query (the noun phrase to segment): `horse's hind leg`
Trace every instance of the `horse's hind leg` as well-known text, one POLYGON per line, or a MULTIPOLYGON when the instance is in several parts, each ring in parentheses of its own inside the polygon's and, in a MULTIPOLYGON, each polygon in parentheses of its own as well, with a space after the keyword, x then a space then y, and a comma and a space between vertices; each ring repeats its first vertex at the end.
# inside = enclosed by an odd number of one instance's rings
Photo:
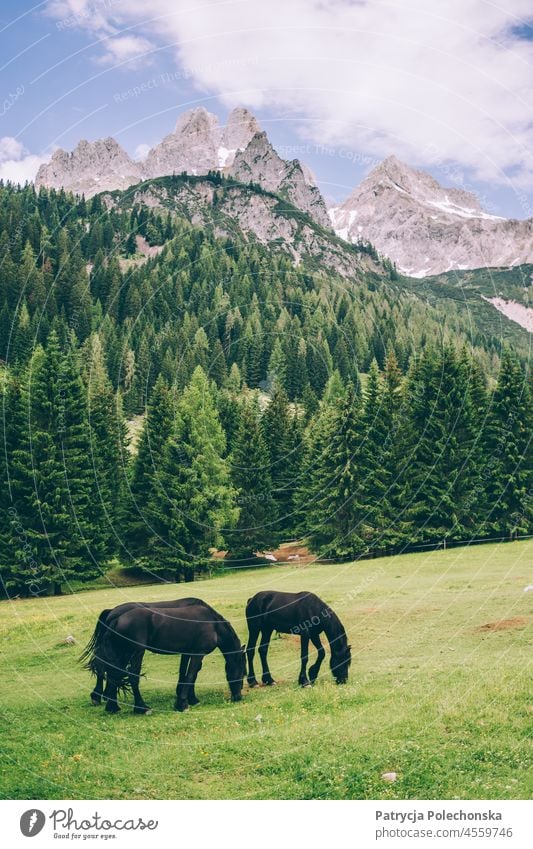
POLYGON ((102 696, 106 702, 106 712, 113 713, 117 713, 120 709, 117 698, 119 689, 124 683, 127 673, 126 673, 129 658, 124 649, 113 644, 110 639, 104 640, 103 663, 103 667, 106 678, 106 686, 102 696))
POLYGON ((275 684, 275 682, 271 675, 268 665, 267 657, 270 640, 272 632, 272 629, 268 630, 262 630, 261 637, 261 641, 258 649, 262 665, 262 684, 269 686, 275 684))
POLYGON ((249 687, 254 688, 258 683, 255 675, 253 662, 254 660, 255 649, 259 633, 259 629, 254 622, 254 624, 248 622, 249 634, 248 642, 246 650, 246 653, 248 665, 248 671, 247 680, 249 687))
POLYGON ((183 654, 181 656, 180 663, 178 681, 176 689, 176 694, 175 709, 179 710, 178 704, 183 703, 183 690, 191 655, 183 654))
POLYGON ((314 645, 317 649, 318 654, 316 662, 309 668, 309 679, 313 685, 318 676, 320 668, 325 657, 325 650, 321 642, 319 634, 311 634, 311 639, 314 645))
POLYGON ((103 671, 98 671, 97 676, 96 683, 94 688, 90 695, 91 701, 94 706, 98 706, 101 704, 104 687, 104 681, 105 677, 103 671))
POLYGON ((139 714, 147 714, 151 713, 151 709, 144 701, 140 692, 139 683, 143 657, 144 657, 144 650, 140 650, 134 654, 130 661, 129 668, 129 681, 134 698, 134 713, 139 714))
POLYGON ((307 677, 306 670, 308 661, 309 637, 307 633, 301 633, 301 667, 298 682, 300 686, 305 687, 310 685, 310 681, 307 677))

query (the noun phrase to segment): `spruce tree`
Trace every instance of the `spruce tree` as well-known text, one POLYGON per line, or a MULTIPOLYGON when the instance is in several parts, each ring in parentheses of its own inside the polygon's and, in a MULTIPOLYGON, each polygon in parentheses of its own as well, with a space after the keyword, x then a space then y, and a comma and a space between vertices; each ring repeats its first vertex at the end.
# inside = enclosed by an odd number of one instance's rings
POLYGON ((73 351, 61 354, 56 333, 51 332, 46 352, 37 347, 30 363, 21 397, 22 407, 18 416, 20 431, 17 448, 13 453, 13 491, 16 516, 11 524, 14 537, 24 537, 25 546, 17 548, 14 566, 17 582, 32 594, 53 587, 55 592, 60 592, 62 583, 73 580, 88 581, 97 575, 105 555, 102 528, 102 517, 95 491, 89 440, 85 394, 73 351))
POLYGON ((276 507, 272 494, 272 483, 269 470, 269 460, 260 422, 260 413, 256 400, 250 399, 242 404, 239 426, 231 459, 232 481, 238 493, 236 501, 240 511, 239 517, 236 527, 226 537, 232 559, 238 560, 252 558, 256 552, 275 546, 276 532, 274 524, 276 516, 276 507))
POLYGON ((285 531, 290 523, 291 503, 291 490, 289 484, 291 477, 291 456, 289 434, 291 417, 287 395, 280 385, 276 383, 271 400, 262 417, 262 426, 270 464, 270 472, 273 489, 273 494, 277 507, 279 527, 280 532, 285 531))
POLYGON ((504 350, 497 384, 490 400, 487 428, 487 464, 491 474, 487 476, 487 494, 490 511, 486 519, 493 533, 512 537, 520 533, 531 533, 533 521, 531 495, 533 483, 533 452, 531 422, 531 412, 532 400, 527 379, 516 356, 510 350, 504 350))
POLYGON ((134 561, 142 561, 149 564, 151 556, 151 543, 153 518, 152 509, 156 502, 156 495, 159 491, 158 477, 161 473, 165 448, 173 429, 174 409, 170 390, 163 378, 159 377, 156 382, 147 411, 133 467, 130 490, 125 511, 124 546, 127 558, 134 561))
POLYGON ((178 403, 174 429, 164 452, 161 475, 152 498, 151 510, 155 518, 151 547, 156 554, 155 570, 164 569, 166 576, 172 571, 177 579, 193 580, 195 572, 207 569, 211 549, 224 545, 224 534, 232 530, 238 518, 238 509, 235 504, 235 491, 231 484, 229 464, 226 458, 226 442, 215 404, 215 392, 202 368, 198 366, 178 403))
POLYGON ((110 555, 117 550, 122 537, 125 502, 128 484, 127 471, 130 457, 127 444, 127 430, 122 411, 120 395, 114 393, 107 372, 101 342, 98 334, 94 334, 90 341, 89 354, 89 371, 86 377, 88 385, 88 412, 91 443, 91 453, 98 495, 104 513, 103 526, 106 552, 110 555))
POLYGON ((405 486, 403 495, 406 505, 406 517, 410 525, 410 542, 435 542, 441 539, 465 539, 478 533, 478 521, 482 492, 480 485, 481 464, 477 448, 478 427, 471 399, 464 365, 449 345, 440 352, 426 352, 414 371, 408 388, 409 416, 407 423, 408 433, 408 460, 405 467, 405 486))

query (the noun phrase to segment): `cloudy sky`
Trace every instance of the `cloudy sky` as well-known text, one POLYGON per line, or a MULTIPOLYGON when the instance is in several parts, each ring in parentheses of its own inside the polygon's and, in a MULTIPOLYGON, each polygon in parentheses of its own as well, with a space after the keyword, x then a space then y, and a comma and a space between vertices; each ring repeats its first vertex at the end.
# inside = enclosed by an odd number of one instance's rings
POLYGON ((224 118, 229 108, 240 104, 252 109, 284 158, 301 158, 312 167, 327 198, 343 199, 377 161, 393 153, 409 164, 429 170, 441 183, 475 190, 488 211, 519 217, 533 216, 533 6, 530 0, 251 0, 49 0, 35 4, 20 0, 2 0, 0 11, 0 176, 17 180, 32 179, 39 164, 58 146, 71 150, 79 139, 114 135, 132 155, 139 156, 171 130, 180 112, 200 104, 224 118))

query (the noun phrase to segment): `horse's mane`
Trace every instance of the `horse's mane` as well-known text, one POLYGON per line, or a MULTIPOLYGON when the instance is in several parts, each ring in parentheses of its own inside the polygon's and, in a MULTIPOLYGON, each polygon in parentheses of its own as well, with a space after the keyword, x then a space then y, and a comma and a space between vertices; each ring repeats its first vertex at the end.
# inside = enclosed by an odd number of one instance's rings
POLYGON ((334 611, 328 606, 328 619, 324 623, 324 629, 332 650, 335 653, 345 648, 348 643, 347 635, 344 627, 340 619, 334 611))
POLYGON ((221 644, 220 647, 223 652, 225 651, 232 652, 241 650, 241 644, 237 633, 229 621, 219 614, 217 614, 217 631, 223 642, 227 647, 227 648, 221 644))

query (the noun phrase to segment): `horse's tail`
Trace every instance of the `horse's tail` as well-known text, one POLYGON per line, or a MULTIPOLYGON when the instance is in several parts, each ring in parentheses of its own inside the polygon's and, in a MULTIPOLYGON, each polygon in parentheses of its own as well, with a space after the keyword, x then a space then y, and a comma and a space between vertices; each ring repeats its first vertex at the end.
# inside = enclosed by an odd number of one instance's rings
POLYGON ((80 656, 79 660, 85 668, 96 674, 101 671, 101 663, 98 656, 102 641, 107 629, 106 619, 112 609, 104 609, 99 615, 94 632, 87 645, 80 656))
POLYGON ((120 638, 111 628, 107 618, 112 609, 105 609, 99 615, 93 635, 80 657, 84 667, 97 676, 106 676, 114 679, 119 690, 126 691, 130 689, 129 683, 128 666, 131 654, 127 645, 125 651, 120 638))

